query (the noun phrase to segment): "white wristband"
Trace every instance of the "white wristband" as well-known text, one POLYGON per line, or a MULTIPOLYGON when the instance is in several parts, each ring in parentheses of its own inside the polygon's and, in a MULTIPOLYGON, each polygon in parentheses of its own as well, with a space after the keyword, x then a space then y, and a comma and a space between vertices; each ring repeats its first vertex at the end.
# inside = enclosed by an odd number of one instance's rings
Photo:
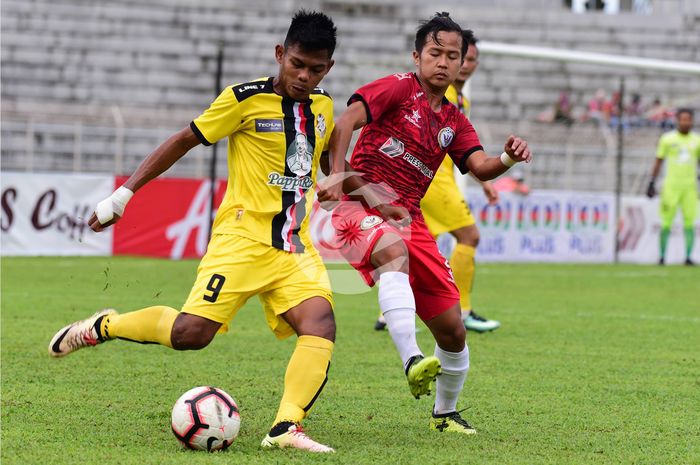
POLYGON ((133 195, 132 191, 122 185, 109 197, 99 202, 96 207, 95 213, 99 222, 103 225, 110 221, 114 218, 115 214, 120 217, 123 215, 126 205, 133 195))
POLYGON ((503 152, 500 156, 500 160, 506 167, 510 167, 514 166, 517 162, 517 161, 512 159, 506 152, 503 152))

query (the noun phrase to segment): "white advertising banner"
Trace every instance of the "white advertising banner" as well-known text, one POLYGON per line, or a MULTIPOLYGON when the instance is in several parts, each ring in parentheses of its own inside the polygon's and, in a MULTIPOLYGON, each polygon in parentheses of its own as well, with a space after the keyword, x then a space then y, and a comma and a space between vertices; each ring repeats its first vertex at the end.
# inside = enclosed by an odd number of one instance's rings
MULTIPOLYGON (((489 205, 481 189, 469 189, 467 196, 481 236, 476 258, 483 262, 578 262, 605 263, 614 261, 615 205, 613 194, 601 193, 541 190, 524 196, 509 193, 501 193, 499 202, 495 205, 489 205)), ((319 208, 314 208, 311 221, 312 233, 317 247, 326 260, 342 260, 333 248, 324 246, 333 232, 329 219, 329 213, 319 208)), ((455 240, 449 235, 442 235, 438 241, 441 251, 449 256, 455 240)))
POLYGON ((507 261, 514 262, 582 262, 601 263, 610 262, 614 260, 615 206, 614 195, 605 193, 539 190, 524 196, 511 193, 501 193, 499 203, 490 206, 480 189, 468 189, 468 200, 480 231, 481 238, 477 251, 478 260, 485 262, 507 261))
POLYGON ((109 196, 114 188, 114 176, 108 175, 54 174, 10 172, 2 172, 0 176, 2 213, 1 222, 0 250, 2 255, 10 256, 15 255, 110 255, 112 251, 112 234, 109 230, 99 234, 92 233, 87 222, 97 202, 109 196))
MULTIPOLYGON (((620 249, 619 258, 621 262, 640 263, 657 263, 659 259, 659 235, 661 227, 658 196, 654 198, 623 196, 621 205, 620 249)), ((683 263, 685 259, 685 240, 681 213, 677 212, 672 228, 667 248, 666 263, 671 264, 683 263)), ((695 263, 700 263, 700 222, 700 205, 694 229, 695 241, 692 258, 695 263)))

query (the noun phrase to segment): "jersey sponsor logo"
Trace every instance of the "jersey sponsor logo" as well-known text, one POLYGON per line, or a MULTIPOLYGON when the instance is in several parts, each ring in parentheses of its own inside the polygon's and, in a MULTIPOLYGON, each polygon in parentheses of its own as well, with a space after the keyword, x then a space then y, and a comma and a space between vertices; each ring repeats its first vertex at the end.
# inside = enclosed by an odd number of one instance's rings
POLYGON ((253 90, 259 90, 263 89, 264 85, 250 84, 246 84, 248 85, 244 85, 237 87, 236 88, 237 92, 242 93, 253 90))
POLYGON ((272 93, 272 78, 268 78, 268 81, 260 81, 240 84, 232 87, 235 96, 239 103, 251 97, 261 93, 272 93))
POLYGON ((291 172, 292 172, 298 176, 305 176, 309 174, 312 166, 313 152, 314 149, 309 142, 305 134, 297 132, 294 140, 290 145, 287 152, 286 162, 291 172))
POLYGON ((412 77, 412 73, 408 72, 409 73, 398 73, 394 74, 394 78, 395 77, 400 81, 406 79, 408 79, 412 77))
POLYGON ((307 176, 296 177, 292 176, 285 176, 277 172, 272 172, 268 174, 268 185, 277 186, 283 191, 297 191, 300 189, 305 192, 312 188, 314 183, 311 177, 307 176))
POLYGON ((319 114, 317 118, 317 121, 316 128, 319 132, 320 138, 325 138, 326 130, 326 125, 325 118, 323 114, 319 114))
POLYGON ((418 109, 414 109, 411 115, 404 115, 404 119, 405 119, 409 122, 415 126, 420 129, 421 127, 419 121, 421 118, 420 114, 418 109))
POLYGON ((284 129, 282 120, 274 119, 256 119, 255 124, 256 132, 283 132, 284 129))
POLYGON ((427 167, 423 162, 414 156, 407 152, 406 152, 403 157, 407 162, 420 170, 422 174, 430 179, 433 179, 435 173, 427 167))
POLYGON ((311 93, 314 94, 318 94, 326 96, 330 98, 331 97, 329 93, 324 89, 319 87, 315 87, 312 91, 311 93))
POLYGON ((396 157, 404 153, 404 146, 403 142, 393 137, 389 137, 385 142, 379 149, 383 153, 388 156, 392 158, 396 157))
POLYGON ((425 94, 424 93, 423 91, 422 91, 418 91, 413 97, 414 102, 416 100, 425 94))
POLYGON ((362 230, 367 230, 375 226, 380 224, 384 221, 381 217, 373 215, 369 216, 367 216, 361 221, 360 228, 362 230))
POLYGON ((455 135, 455 131, 450 127, 445 127, 440 130, 437 137, 440 147, 444 149, 448 147, 453 140, 455 135))

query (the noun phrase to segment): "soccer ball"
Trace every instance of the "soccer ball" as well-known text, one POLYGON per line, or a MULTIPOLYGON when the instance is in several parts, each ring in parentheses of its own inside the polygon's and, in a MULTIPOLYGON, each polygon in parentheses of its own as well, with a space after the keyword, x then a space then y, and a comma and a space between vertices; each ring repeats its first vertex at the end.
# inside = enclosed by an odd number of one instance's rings
POLYGON ((229 394, 218 388, 206 386, 201 386, 192 389, 183 394, 176 402, 172 411, 171 424, 173 433, 183 446, 190 449, 212 451, 223 450, 229 447, 238 434, 240 426, 240 418, 237 404, 229 394))

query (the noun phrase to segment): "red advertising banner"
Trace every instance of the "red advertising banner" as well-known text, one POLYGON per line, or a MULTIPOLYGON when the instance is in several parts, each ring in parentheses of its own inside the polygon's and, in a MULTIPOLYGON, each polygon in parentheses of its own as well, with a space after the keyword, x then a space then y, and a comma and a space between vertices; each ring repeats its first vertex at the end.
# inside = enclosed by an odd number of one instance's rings
MULTIPOLYGON (((151 256, 177 259, 201 257, 205 253, 208 240, 209 221, 208 217, 210 186, 209 180, 193 179, 164 178, 154 180, 139 190, 129 203, 123 218, 114 226, 113 245, 113 255, 128 255, 151 256)), ((226 181, 218 180, 215 201, 215 210, 222 200, 226 189, 226 181)), ((127 177, 115 177, 115 188, 122 185, 127 177)))

